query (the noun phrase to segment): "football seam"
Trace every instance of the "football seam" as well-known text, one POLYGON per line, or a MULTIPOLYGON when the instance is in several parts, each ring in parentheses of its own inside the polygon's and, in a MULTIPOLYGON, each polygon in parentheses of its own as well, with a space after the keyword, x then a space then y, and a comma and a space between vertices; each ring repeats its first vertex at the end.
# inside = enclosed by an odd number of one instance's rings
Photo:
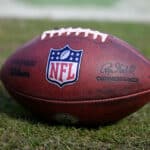
MULTIPOLYGON (((115 102, 119 101, 123 99, 126 99, 134 97, 141 95, 147 94, 150 93, 150 90, 146 90, 142 92, 135 93, 128 95, 117 97, 113 98, 99 99, 91 100, 93 99, 83 99, 83 101, 79 101, 71 100, 73 101, 69 100, 71 101, 65 101, 65 99, 63 100, 54 100, 43 98, 41 98, 25 94, 17 91, 11 90, 10 89, 11 93, 12 93, 12 92, 21 96, 27 97, 28 98, 35 99, 39 101, 45 101, 51 103, 66 104, 75 104, 90 103, 102 103, 115 102)), ((149 103, 150 101, 150 100, 148 101, 149 103)))

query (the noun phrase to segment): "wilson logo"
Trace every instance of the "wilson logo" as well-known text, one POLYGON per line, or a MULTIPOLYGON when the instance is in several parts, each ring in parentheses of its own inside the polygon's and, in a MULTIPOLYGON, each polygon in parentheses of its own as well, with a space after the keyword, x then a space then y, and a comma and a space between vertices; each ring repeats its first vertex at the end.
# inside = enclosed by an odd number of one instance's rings
POLYGON ((71 49, 67 44, 64 48, 60 49, 51 49, 49 55, 47 64, 46 75, 47 80, 51 83, 55 84, 60 87, 62 87, 65 85, 71 84, 75 83, 78 79, 79 75, 80 66, 82 55, 83 50, 77 50, 71 49))

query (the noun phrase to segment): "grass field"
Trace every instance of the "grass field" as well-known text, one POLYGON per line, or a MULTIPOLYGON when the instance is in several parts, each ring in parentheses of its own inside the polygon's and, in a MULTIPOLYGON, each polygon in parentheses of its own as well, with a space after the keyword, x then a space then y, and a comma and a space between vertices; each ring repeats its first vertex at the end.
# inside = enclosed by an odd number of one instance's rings
MULTIPOLYGON (((144 107, 137 112, 124 119, 117 123, 112 125, 102 126, 95 128, 78 127, 58 125, 53 125, 42 122, 33 116, 12 100, 3 87, 0 82, 0 150, 129 150, 150 150, 150 106, 149 104, 144 107)), ((70 26, 77 27, 77 26, 86 27, 109 33, 117 36, 125 40, 139 49, 146 57, 150 58, 150 24, 142 24, 120 23, 96 22, 90 22, 92 21, 85 22, 71 21, 73 22, 61 21, 33 20, 4 20, 0 19, 0 66, 15 49, 27 41, 31 39, 35 36, 41 34, 44 30, 51 29, 55 27, 66 27, 70 26)))

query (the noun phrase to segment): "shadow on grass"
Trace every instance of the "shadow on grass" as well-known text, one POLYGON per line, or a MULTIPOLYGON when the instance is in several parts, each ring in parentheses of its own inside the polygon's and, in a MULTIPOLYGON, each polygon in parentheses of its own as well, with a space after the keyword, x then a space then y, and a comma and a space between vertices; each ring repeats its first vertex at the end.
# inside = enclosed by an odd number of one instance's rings
POLYGON ((32 122, 32 116, 33 118, 32 114, 27 111, 20 105, 11 97, 9 95, 0 82, 0 113, 3 113, 9 116, 17 119, 17 118, 19 119, 28 120, 32 122))

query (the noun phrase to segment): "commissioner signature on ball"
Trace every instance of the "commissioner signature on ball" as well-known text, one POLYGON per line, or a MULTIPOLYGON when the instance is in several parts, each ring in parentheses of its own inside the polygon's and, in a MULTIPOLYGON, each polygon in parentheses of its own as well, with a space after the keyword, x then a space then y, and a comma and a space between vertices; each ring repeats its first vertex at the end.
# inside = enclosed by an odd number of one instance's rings
POLYGON ((100 73, 108 74, 107 75, 116 73, 125 74, 130 74, 135 75, 136 67, 135 65, 128 65, 117 62, 118 63, 110 63, 112 62, 104 64, 103 64, 100 70, 100 73))

